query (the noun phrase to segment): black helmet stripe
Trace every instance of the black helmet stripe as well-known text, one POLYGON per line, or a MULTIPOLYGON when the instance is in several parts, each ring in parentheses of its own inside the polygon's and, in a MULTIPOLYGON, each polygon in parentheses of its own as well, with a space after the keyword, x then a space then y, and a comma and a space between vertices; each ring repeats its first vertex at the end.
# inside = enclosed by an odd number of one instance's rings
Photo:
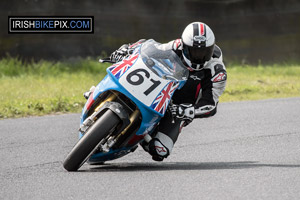
MULTIPOLYGON (((199 36, 200 34, 200 32, 199 27, 197 23, 194 23, 193 26, 193 39, 195 36, 199 36)), ((193 40, 193 46, 199 46, 200 44, 198 40, 196 41, 197 40, 193 40)))

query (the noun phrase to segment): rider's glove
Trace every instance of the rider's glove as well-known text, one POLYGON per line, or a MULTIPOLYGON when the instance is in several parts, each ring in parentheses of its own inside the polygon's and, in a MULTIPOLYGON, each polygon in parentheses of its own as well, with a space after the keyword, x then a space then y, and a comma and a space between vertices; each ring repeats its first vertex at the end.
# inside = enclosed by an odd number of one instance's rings
POLYGON ((125 44, 123 45, 118 49, 111 54, 110 59, 111 61, 116 62, 122 61, 125 57, 127 57, 129 53, 129 49, 128 44, 125 44))
POLYGON ((173 104, 170 108, 170 110, 173 116, 177 116, 175 117, 182 120, 185 122, 185 126, 192 122, 195 116, 195 109, 193 105, 191 104, 183 104, 177 105, 173 104))

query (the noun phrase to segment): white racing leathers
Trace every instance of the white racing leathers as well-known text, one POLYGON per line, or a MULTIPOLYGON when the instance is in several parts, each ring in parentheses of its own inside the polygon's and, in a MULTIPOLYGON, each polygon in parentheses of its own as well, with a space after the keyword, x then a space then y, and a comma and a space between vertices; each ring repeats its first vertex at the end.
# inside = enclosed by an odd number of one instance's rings
MULTIPOLYGON (((221 50, 216 44, 214 50, 213 56, 210 60, 206 62, 200 70, 194 71, 190 70, 189 78, 183 88, 179 90, 175 91, 173 98, 173 103, 178 104, 186 103, 190 103, 194 105, 195 109, 195 118, 200 118, 212 116, 216 113, 217 103, 218 105, 220 95, 224 92, 226 84, 227 76, 226 70, 225 66, 223 62, 223 58, 221 50)), ((179 57, 181 57, 184 64, 186 64, 182 56, 182 44, 181 39, 178 39, 162 45, 162 49, 171 49, 175 51, 179 57)))

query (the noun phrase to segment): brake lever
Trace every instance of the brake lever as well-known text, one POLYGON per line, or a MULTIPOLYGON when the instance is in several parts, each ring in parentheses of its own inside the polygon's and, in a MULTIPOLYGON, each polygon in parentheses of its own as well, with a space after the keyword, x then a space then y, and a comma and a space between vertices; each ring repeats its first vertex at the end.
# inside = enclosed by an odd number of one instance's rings
POLYGON ((109 56, 108 58, 100 59, 99 60, 100 63, 112 63, 113 64, 117 62, 115 62, 110 60, 109 56))

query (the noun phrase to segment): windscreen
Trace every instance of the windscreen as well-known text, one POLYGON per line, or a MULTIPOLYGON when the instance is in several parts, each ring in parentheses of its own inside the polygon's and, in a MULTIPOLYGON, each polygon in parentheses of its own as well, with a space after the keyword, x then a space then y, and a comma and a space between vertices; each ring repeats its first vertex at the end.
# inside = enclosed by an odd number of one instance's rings
POLYGON ((173 50, 162 50, 161 45, 161 44, 153 40, 148 40, 142 45, 141 50, 142 59, 146 66, 154 72, 154 73, 162 78, 166 79, 175 80, 186 80, 188 76, 188 72, 187 68, 183 65, 180 59, 173 50))

